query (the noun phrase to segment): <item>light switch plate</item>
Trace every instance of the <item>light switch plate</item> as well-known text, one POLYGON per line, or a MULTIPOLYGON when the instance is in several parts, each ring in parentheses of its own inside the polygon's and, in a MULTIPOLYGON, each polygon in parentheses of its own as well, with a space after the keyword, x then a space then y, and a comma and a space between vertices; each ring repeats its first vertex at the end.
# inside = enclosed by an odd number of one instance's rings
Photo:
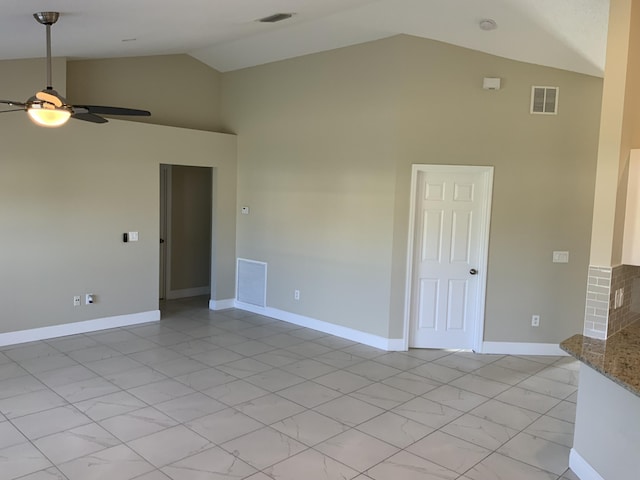
POLYGON ((553 254, 553 263, 568 263, 569 261, 569 252, 567 251, 554 251, 553 254))
POLYGON ((138 232, 128 232, 128 241, 130 242, 134 242, 138 241, 139 237, 138 236, 138 232))

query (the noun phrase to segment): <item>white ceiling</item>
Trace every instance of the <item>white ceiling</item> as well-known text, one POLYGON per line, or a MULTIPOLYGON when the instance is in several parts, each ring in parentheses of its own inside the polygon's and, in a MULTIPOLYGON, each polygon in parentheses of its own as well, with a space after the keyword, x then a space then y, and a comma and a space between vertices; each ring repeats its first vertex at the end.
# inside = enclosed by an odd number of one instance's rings
POLYGON ((74 58, 101 58, 180 53, 188 53, 220 71, 228 71, 382 38, 403 33, 437 40, 523 61, 599 76, 603 75, 605 56, 609 0, 93 0, 2 0, 0 19, 0 59, 44 57, 45 29, 32 18, 31 13, 46 10, 60 11, 62 15, 52 31, 54 56, 74 58), (262 24, 254 20, 278 12, 296 12, 295 17, 276 24, 262 24), (494 19, 498 25, 497 30, 487 32, 480 29, 477 23, 484 18, 494 19))

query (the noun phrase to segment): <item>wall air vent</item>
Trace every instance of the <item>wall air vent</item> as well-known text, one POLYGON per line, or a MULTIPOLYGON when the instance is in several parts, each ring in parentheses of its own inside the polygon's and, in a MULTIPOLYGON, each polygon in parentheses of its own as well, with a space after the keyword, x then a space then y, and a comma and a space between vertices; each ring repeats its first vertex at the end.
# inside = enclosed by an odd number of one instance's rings
POLYGON ((531 103, 531 108, 530 113, 532 114, 557 115, 558 104, 559 88, 560 87, 537 86, 532 86, 531 103))
POLYGON ((236 298, 238 302, 261 307, 266 307, 266 287, 267 263, 239 258, 237 260, 237 285, 236 298))
POLYGON ((282 21, 291 18, 293 15, 293 13, 278 13, 262 18, 259 19, 258 22, 265 23, 274 23, 282 21))

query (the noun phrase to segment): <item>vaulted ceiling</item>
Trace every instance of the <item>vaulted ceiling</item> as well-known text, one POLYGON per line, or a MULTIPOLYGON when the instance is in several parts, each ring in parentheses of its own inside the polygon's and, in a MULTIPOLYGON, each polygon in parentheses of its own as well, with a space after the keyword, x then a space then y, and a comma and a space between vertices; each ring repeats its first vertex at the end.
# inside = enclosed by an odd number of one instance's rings
POLYGON ((187 53, 220 71, 228 71, 401 34, 407 34, 441 41, 513 59, 599 76, 603 75, 605 58, 609 0, 179 0, 111 0, 105 1, 69 0, 5 0, 0 15, 0 59, 44 57, 45 29, 32 18, 32 13, 44 10, 61 11, 61 18, 53 28, 53 55, 79 59, 187 53), (260 23, 255 20, 278 12, 295 13, 291 18, 274 24, 260 23), (478 26, 482 19, 493 19, 498 27, 486 32, 478 26))

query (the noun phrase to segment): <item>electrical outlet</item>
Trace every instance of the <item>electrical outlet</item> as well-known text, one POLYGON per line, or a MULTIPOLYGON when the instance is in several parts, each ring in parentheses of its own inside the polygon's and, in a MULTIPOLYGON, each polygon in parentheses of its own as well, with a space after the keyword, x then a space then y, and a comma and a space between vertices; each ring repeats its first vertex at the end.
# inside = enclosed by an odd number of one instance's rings
POLYGON ((90 293, 85 295, 85 304, 88 305, 95 303, 95 298, 94 294, 90 293))
POLYGON ((79 296, 74 296, 73 299, 73 305, 76 306, 76 307, 81 305, 81 297, 79 296))
POLYGON ((296 289, 295 291, 294 289, 294 300, 300 300, 300 290, 296 289))
POLYGON ((540 316, 538 315, 532 315, 531 324, 532 327, 538 327, 540 324, 540 316))

